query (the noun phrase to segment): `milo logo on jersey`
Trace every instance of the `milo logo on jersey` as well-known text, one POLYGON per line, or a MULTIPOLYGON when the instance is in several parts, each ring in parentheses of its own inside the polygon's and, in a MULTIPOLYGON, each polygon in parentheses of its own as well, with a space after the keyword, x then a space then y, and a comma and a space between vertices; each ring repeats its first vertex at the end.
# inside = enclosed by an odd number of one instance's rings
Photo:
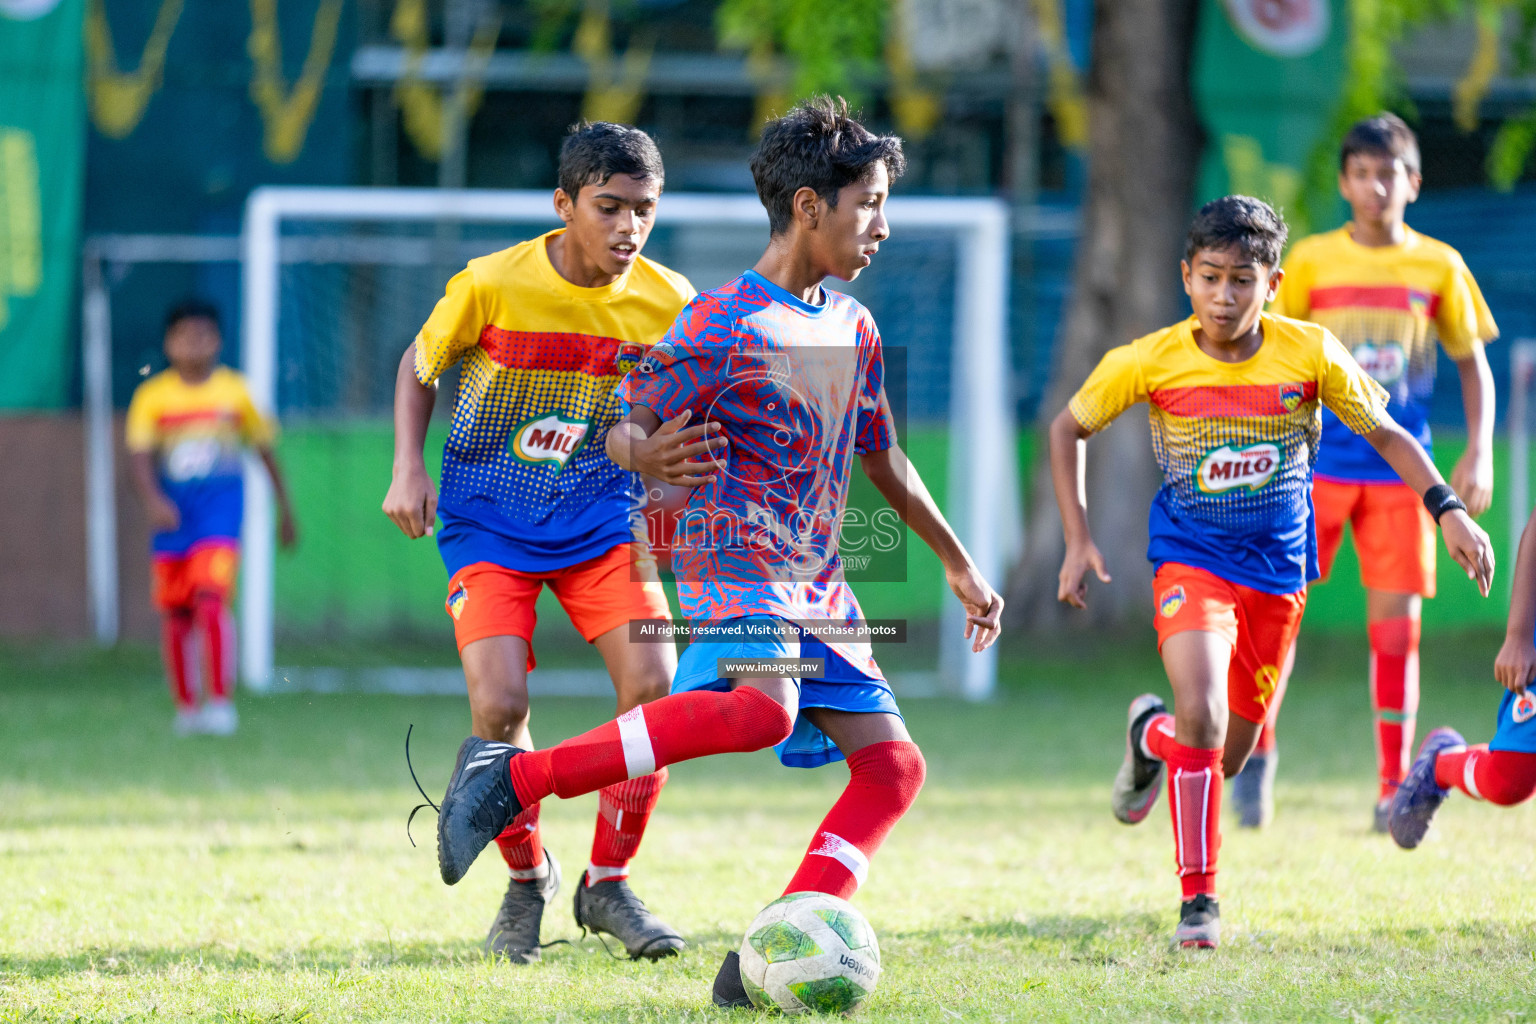
POLYGON ((561 469, 582 445, 589 428, 589 421, 568 419, 558 412, 528 421, 514 428, 508 441, 508 451, 514 458, 529 464, 549 464, 561 469))
POLYGON ((1359 345, 1352 350, 1352 354, 1363 370, 1377 382, 1389 388, 1402 379, 1407 369, 1407 356, 1403 347, 1397 343, 1376 344, 1368 342, 1359 345))
POLYGON ((1260 443, 1244 448, 1235 449, 1227 444, 1207 453, 1201 460, 1196 473, 1196 480, 1201 491, 1207 494, 1220 494, 1245 486, 1251 492, 1257 491, 1268 484, 1280 467, 1281 461, 1280 449, 1273 443, 1260 443))

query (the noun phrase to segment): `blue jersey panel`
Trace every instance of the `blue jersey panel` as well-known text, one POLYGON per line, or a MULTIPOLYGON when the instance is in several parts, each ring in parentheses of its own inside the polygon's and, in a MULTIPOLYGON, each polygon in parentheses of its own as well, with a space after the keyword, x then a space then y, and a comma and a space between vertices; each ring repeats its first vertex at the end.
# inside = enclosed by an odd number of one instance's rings
MULTIPOLYGON (((1313 475, 1345 483, 1401 483, 1398 475, 1365 438, 1351 431, 1326 407, 1322 412, 1322 436, 1313 475)), ((1394 399, 1388 403, 1388 413, 1432 456, 1431 434, 1424 404, 1417 401, 1401 401, 1394 399)))

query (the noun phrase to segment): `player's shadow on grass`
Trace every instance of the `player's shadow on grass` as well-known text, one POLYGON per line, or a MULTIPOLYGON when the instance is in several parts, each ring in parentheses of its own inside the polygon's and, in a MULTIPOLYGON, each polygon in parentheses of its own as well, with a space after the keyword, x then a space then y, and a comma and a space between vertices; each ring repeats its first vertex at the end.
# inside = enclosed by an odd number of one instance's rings
POLYGON ((1166 932, 1167 922, 1158 915, 1146 911, 1114 916, 1067 915, 1046 915, 977 922, 927 933, 912 933, 911 939, 931 934, 934 941, 949 944, 962 937, 983 945, 995 942, 1004 942, 1021 952, 1034 952, 1058 955, 1066 950, 1077 958, 1106 959, 1104 948, 1109 942, 1140 942, 1166 932))

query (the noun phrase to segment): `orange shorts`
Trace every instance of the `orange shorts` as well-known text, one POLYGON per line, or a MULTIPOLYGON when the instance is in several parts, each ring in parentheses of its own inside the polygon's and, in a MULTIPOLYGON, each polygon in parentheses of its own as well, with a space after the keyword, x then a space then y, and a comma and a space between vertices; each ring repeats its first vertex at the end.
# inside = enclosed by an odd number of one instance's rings
POLYGON ((1352 525, 1355 547, 1359 558, 1362 584, 1369 589, 1434 597, 1436 586, 1436 525, 1419 496, 1403 483, 1355 484, 1316 479, 1313 488, 1320 568, 1323 578, 1327 578, 1340 545, 1346 521, 1352 525))
POLYGON ((1228 676, 1229 712, 1254 723, 1263 723, 1279 680, 1280 670, 1299 629, 1306 598, 1306 590, 1278 596, 1227 581, 1205 570, 1176 563, 1166 563, 1157 570, 1153 584, 1159 650, 1170 636, 1186 631, 1204 631, 1219 634, 1233 646, 1228 676))
POLYGON ((445 608, 454 621, 456 641, 460 652, 471 642, 493 636, 518 636, 528 644, 527 670, 535 668, 532 638, 537 619, 536 602, 542 587, 547 584, 579 632, 589 643, 608 631, 637 619, 671 619, 667 597, 649 555, 636 556, 646 549, 625 542, 596 557, 566 568, 540 572, 518 571, 489 562, 476 562, 457 571, 449 582, 445 608))
POLYGON ((239 548, 228 540, 219 540, 199 544, 184 554, 155 554, 152 563, 152 601, 156 608, 163 611, 190 607, 199 594, 211 594, 227 602, 236 580, 239 560, 239 548))

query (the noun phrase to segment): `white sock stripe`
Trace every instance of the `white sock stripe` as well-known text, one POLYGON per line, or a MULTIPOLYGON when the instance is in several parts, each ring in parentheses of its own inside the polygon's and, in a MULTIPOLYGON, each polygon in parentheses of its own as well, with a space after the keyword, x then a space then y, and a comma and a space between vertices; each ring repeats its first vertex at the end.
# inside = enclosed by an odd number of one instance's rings
POLYGON ((1464 761, 1463 778, 1463 785, 1467 792, 1479 801, 1485 799, 1480 792, 1475 781, 1475 767, 1477 759, 1475 754, 1466 757, 1464 761))
POLYGON ((509 869, 509 874, 514 880, 523 881, 532 881, 547 877, 549 870, 549 862, 547 858, 537 867, 530 869, 509 869))
POLYGON ((632 779, 653 773, 656 769, 655 756, 645 720, 642 706, 637 706, 619 717, 617 721, 628 776, 632 779))
POLYGON ((867 878, 869 863, 868 857, 856 846, 841 837, 829 832, 821 832, 819 845, 810 851, 810 854, 831 857, 843 865, 853 876, 857 885, 862 886, 867 878))
POLYGON ((1175 770, 1173 777, 1174 784, 1170 788, 1170 794, 1173 804, 1172 812, 1175 825, 1174 830, 1176 846, 1176 865, 1182 870, 1186 863, 1184 847, 1184 827, 1182 809, 1182 788, 1180 784, 1181 770, 1175 770))
POLYGON ((603 881, 627 878, 628 872, 628 866, 601 866, 589 863, 587 870, 588 885, 603 881))
POLYGON ((1206 874, 1210 872, 1209 855, 1209 838, 1206 825, 1208 819, 1210 795, 1213 773, 1210 769, 1205 769, 1202 773, 1202 786, 1201 790, 1202 798, 1201 813, 1199 821, 1199 832, 1201 844, 1201 873, 1206 874))
MULTIPOLYGON (((1139 742, 1142 754, 1148 758, 1153 760, 1162 761, 1150 748, 1147 741, 1149 735, 1153 729, 1164 723, 1160 716, 1155 716, 1153 720, 1143 732, 1139 742)), ((1169 729, 1161 729, 1163 733, 1171 738, 1172 734, 1169 729)), ((1166 722, 1172 722, 1170 715, 1166 722)))

